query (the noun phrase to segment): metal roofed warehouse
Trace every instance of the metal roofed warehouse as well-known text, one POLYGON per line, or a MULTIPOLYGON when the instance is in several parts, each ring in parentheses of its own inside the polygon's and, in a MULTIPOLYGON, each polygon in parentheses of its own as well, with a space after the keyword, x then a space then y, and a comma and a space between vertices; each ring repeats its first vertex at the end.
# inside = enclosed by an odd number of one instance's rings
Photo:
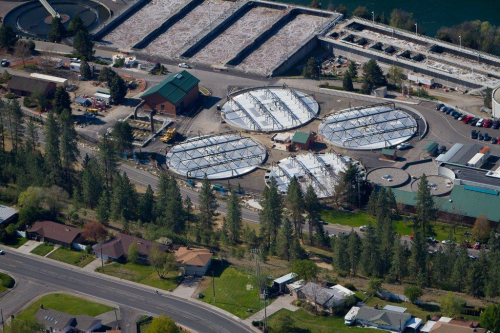
POLYGON ((233 126, 247 130, 262 132, 267 132, 282 131, 293 128, 299 127, 315 118, 319 112, 319 106, 312 96, 293 90, 284 85, 284 88, 259 88, 229 95, 228 100, 222 108, 222 115, 226 122, 233 126))
POLYGON ((417 122, 412 116, 404 111, 397 109, 393 103, 384 103, 347 109, 334 113, 329 116, 320 124, 318 132, 326 141, 332 144, 343 148, 364 150, 373 149, 379 149, 393 146, 408 140, 414 135, 417 129, 417 122))
POLYGON ((265 147, 261 144, 248 137, 242 137, 236 132, 228 132, 226 133, 195 137, 188 140, 171 148, 166 157, 168 166, 173 172, 189 178, 202 178, 206 175, 208 179, 222 179, 234 177, 247 173, 253 170, 264 161, 267 155, 265 147))

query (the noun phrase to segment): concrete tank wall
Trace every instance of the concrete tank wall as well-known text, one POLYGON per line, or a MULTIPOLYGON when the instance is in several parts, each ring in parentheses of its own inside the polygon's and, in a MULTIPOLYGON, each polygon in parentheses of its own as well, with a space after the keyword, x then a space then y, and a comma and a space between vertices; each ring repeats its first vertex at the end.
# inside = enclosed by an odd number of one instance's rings
POLYGON ((492 93, 492 113, 493 117, 500 118, 500 86, 496 88, 495 88, 492 93))
POLYGON ((108 33, 120 24, 126 19, 152 0, 138 0, 136 2, 117 15, 112 19, 108 22, 104 23, 104 25, 92 35, 91 36, 92 40, 100 40, 108 33))
POLYGON ((291 56, 286 59, 285 61, 278 65, 275 69, 271 71, 271 76, 276 76, 281 74, 285 72, 297 64, 297 62, 303 58, 315 48, 319 46, 318 40, 316 36, 312 36, 306 43, 300 46, 298 50, 294 51, 291 56))

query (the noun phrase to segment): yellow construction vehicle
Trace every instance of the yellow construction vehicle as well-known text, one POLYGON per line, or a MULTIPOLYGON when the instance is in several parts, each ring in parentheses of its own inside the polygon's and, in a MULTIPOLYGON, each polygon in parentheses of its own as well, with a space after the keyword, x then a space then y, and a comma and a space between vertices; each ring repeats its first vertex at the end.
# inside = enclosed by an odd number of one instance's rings
POLYGON ((94 108, 88 108, 87 111, 92 114, 97 115, 99 110, 100 109, 94 108))
POLYGON ((171 141, 171 140, 175 138, 176 132, 176 128, 172 127, 168 129, 165 134, 160 140, 165 143, 167 143, 171 141))

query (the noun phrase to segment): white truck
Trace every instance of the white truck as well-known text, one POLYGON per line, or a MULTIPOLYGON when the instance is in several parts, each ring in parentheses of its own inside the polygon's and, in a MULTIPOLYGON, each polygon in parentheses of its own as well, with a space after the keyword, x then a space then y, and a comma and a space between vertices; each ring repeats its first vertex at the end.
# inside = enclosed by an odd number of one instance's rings
MULTIPOLYGON (((70 65, 70 71, 71 71, 75 72, 80 73, 80 69, 81 63, 71 62, 70 65)), ((92 75, 95 69, 94 65, 89 65, 92 75)))
POLYGON ((350 326, 354 325, 356 323, 356 319, 358 312, 360 308, 353 306, 345 316, 345 325, 350 326))

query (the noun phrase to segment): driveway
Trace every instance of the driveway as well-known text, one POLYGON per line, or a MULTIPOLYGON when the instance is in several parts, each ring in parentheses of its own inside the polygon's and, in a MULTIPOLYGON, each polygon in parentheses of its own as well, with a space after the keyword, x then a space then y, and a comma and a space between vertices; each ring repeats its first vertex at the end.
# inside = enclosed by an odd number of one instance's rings
MULTIPOLYGON (((296 298, 289 295, 282 295, 277 298, 274 302, 267 306, 266 311, 268 317, 282 309, 287 309, 294 312, 299 308, 291 304, 296 298)), ((252 321, 259 321, 263 319, 265 313, 264 309, 261 310, 245 320, 250 326, 252 321)))
POLYGON ((191 297, 196 290, 201 280, 201 278, 197 277, 186 277, 178 286, 172 293, 173 295, 186 299, 192 298, 191 297))
POLYGON ((88 264, 84 267, 82 268, 84 271, 93 272, 99 267, 101 267, 102 264, 101 259, 96 258, 96 259, 88 264))
POLYGON ((36 241, 32 240, 28 240, 28 241, 17 249, 16 250, 16 251, 21 253, 28 254, 39 245, 43 243, 36 241))

